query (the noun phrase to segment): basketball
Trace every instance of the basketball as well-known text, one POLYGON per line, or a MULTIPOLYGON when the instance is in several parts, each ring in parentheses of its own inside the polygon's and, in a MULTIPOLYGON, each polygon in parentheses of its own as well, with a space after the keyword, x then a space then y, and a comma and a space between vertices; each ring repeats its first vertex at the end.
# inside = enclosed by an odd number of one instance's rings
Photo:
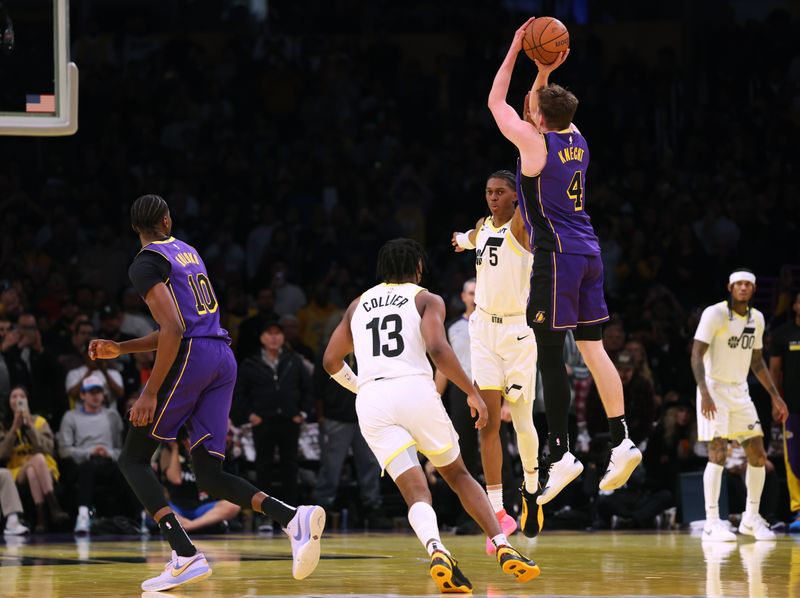
POLYGON ((563 23, 557 19, 550 17, 537 17, 525 31, 522 46, 525 53, 532 60, 537 60, 544 64, 550 64, 555 61, 559 53, 565 51, 569 48, 569 32, 563 23))

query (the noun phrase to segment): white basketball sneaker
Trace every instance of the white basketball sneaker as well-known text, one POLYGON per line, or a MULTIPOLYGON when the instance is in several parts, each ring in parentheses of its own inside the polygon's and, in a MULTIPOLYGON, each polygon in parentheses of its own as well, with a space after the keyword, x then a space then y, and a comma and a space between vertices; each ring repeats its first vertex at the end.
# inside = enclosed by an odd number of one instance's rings
POLYGON ((753 515, 746 512, 742 514, 742 518, 738 529, 741 534, 749 535, 753 537, 757 540, 763 540, 767 541, 776 539, 776 535, 769 527, 766 521, 758 514, 753 515))
POLYGON ((311 574, 317 566, 320 556, 320 540, 325 525, 326 517, 324 509, 319 506, 298 506, 295 515, 289 523, 284 531, 290 538, 293 556, 292 576, 296 579, 303 579, 311 574))
POLYGON ((734 533, 730 531, 727 524, 719 519, 707 520, 702 531, 702 541, 706 542, 736 542, 736 537, 734 533))
POLYGON ((550 466, 548 479, 546 484, 539 495, 536 499, 536 503, 540 505, 546 504, 555 498, 561 491, 565 487, 580 475, 584 468, 581 462, 573 455, 568 450, 560 460, 554 463, 550 466))
POLYGON ((612 449, 609 465, 604 475, 599 484, 600 490, 607 491, 612 491, 624 485, 628 480, 632 473, 642 460, 642 454, 630 439, 626 438, 616 447, 612 449))
POLYGON ((184 585, 198 582, 211 576, 212 571, 203 553, 199 552, 189 557, 179 557, 173 549, 171 559, 159 576, 147 580, 141 584, 141 589, 145 591, 156 592, 168 590, 184 585))

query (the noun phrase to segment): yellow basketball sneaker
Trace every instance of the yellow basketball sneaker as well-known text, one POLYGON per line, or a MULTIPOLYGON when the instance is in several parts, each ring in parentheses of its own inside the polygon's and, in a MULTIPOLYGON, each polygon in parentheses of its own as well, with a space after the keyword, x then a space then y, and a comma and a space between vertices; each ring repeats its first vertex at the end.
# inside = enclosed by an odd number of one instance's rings
POLYGON ((500 545, 497 550, 497 559, 504 573, 514 575, 517 581, 521 583, 527 582, 538 577, 541 571, 534 561, 525 557, 512 547, 508 545, 500 545))
POLYGON ((441 593, 472 593, 472 585, 459 569, 457 565, 457 561, 451 556, 445 552, 440 550, 434 550, 431 556, 430 569, 430 575, 437 584, 441 593))
POLYGON ((526 489, 524 481, 521 488, 522 504, 522 508, 520 520, 520 528, 525 536, 531 538, 535 537, 539 534, 543 527, 544 520, 543 507, 537 503, 536 499, 541 491, 541 484, 535 493, 529 493, 526 489))

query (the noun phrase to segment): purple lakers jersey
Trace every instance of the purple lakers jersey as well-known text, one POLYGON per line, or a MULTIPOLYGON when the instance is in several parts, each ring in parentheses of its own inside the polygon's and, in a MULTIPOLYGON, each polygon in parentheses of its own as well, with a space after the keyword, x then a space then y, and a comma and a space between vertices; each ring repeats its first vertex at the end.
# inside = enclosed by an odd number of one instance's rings
POLYGON ((529 177, 522 174, 519 159, 517 166, 517 191, 521 210, 529 236, 531 247, 559 253, 586 255, 600 255, 599 243, 585 208, 585 178, 590 156, 586 141, 580 133, 569 130, 555 132, 546 132, 544 136, 547 152, 545 165, 538 176, 529 177))
POLYGON ((184 330, 183 338, 204 337, 229 338, 227 331, 220 326, 219 304, 215 294, 205 266, 196 249, 181 240, 171 237, 165 240, 153 242, 142 248, 142 252, 153 252, 165 257, 171 267, 168 278, 164 281, 171 294, 179 313, 184 330))

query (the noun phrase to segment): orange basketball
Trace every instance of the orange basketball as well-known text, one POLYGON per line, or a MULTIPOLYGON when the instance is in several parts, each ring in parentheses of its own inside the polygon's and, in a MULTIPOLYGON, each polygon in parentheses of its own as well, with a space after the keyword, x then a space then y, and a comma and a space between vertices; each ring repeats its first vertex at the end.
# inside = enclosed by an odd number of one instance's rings
POLYGON ((569 48, 569 32, 563 23, 553 17, 537 17, 525 31, 522 44, 523 49, 527 56, 544 64, 550 64, 555 61, 559 53, 565 51, 569 48))

